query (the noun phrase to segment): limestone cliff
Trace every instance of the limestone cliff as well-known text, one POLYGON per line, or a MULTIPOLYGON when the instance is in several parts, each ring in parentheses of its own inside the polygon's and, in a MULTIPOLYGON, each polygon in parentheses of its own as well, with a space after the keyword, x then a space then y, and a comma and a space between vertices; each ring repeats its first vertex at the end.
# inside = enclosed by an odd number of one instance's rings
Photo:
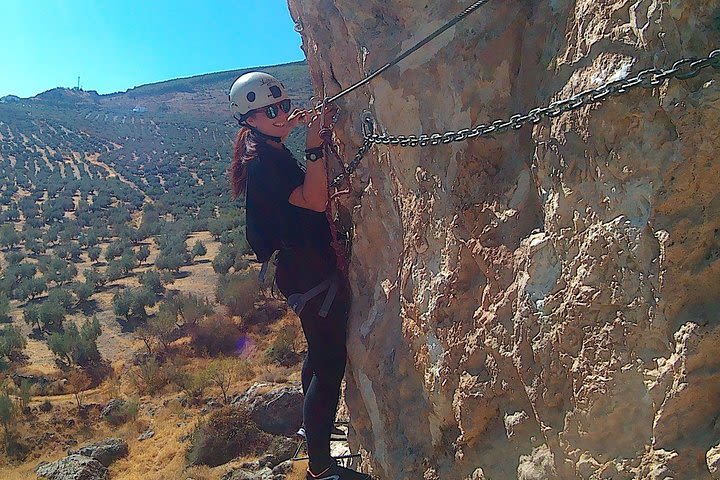
MULTIPOLYGON (((717 186, 720 175, 720 76, 709 68, 696 78, 641 90, 492 138, 419 149, 380 146, 369 151, 354 182, 353 213, 355 232, 351 277, 355 295, 350 333, 347 397, 356 442, 368 467, 381 478, 434 479, 691 479, 714 478, 720 442, 720 197, 717 186)), ((337 134, 349 159, 361 142, 360 112, 370 109, 380 129, 397 135, 452 130, 511 116, 650 66, 662 67, 686 56, 704 56, 720 45, 720 4, 715 0, 592 0, 510 1, 495 0, 366 87, 344 98, 337 134)), ((470 1, 289 0, 290 11, 301 29, 316 92, 335 93, 381 65, 461 11, 470 1)))

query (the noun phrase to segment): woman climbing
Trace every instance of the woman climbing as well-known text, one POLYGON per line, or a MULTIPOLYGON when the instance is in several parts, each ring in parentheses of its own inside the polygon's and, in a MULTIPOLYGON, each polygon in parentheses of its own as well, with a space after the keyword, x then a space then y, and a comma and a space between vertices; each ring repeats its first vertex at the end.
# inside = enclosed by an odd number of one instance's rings
MULTIPOLYGON (((321 125, 319 119, 312 121, 310 112, 296 109, 291 111, 291 103, 282 84, 268 73, 252 72, 241 76, 232 85, 229 97, 232 110, 241 127, 236 137, 234 156, 229 172, 233 199, 245 192, 246 198, 246 237, 259 262, 267 263, 274 252, 278 251, 275 281, 288 302, 299 315, 308 346, 302 374, 305 398, 303 412, 309 461, 307 480, 370 480, 371 476, 338 466, 330 454, 330 437, 338 404, 346 360, 346 328, 350 302, 350 293, 338 267, 329 224, 324 212, 328 201, 327 176, 320 133, 328 125, 321 125), (303 123, 308 125, 305 156, 307 169, 302 169, 283 143, 293 128, 303 123)), ((333 111, 327 107, 323 118, 331 119, 333 111)))

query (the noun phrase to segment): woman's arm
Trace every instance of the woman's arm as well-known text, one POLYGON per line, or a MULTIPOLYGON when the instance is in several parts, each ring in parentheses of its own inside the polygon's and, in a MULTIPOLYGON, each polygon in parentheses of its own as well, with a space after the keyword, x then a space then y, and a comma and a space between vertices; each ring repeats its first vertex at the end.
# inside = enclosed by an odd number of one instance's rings
MULTIPOLYGON (((328 201, 327 180, 327 175, 324 158, 313 162, 306 162, 306 173, 304 183, 296 188, 291 194, 288 200, 293 205, 319 212, 324 212, 328 201)), ((314 148, 310 146, 306 148, 314 148)))
MULTIPOLYGON (((291 194, 288 200, 293 205, 319 212, 324 212, 328 201, 328 193, 326 163, 325 159, 320 159, 314 162, 306 161, 306 173, 304 183, 295 189, 291 194)), ((322 146, 323 142, 319 134, 322 127, 319 119, 309 125, 306 140, 306 149, 316 148, 322 146)), ((334 112, 334 108, 326 107, 325 118, 330 119, 334 112)), ((303 112, 299 112, 295 118, 298 118, 298 123, 308 117, 307 113, 303 112)))

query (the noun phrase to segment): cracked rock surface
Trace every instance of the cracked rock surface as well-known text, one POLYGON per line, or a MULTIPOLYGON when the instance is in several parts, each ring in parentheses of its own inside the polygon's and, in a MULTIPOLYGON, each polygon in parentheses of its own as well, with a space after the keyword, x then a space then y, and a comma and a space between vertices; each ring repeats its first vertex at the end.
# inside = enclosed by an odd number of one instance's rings
MULTIPOLYGON (((351 196, 344 201, 355 224, 351 271, 354 299, 350 325, 346 399, 352 422, 353 446, 364 454, 363 461, 381 478, 454 479, 717 479, 720 434, 720 196, 717 184, 720 173, 720 74, 708 68, 697 77, 628 93, 515 131, 486 138, 421 149, 381 146, 371 149, 353 181, 351 196)), ((663 67, 682 57, 703 56, 720 47, 720 7, 716 0, 559 0, 536 2, 492 1, 372 83, 340 100, 344 114, 337 126, 337 139, 348 162, 361 142, 361 111, 370 110, 379 129, 396 135, 441 132, 504 119, 649 67, 663 67)), ((300 26, 316 92, 336 93, 380 66, 460 12, 468 2, 289 0, 290 11, 300 26)))

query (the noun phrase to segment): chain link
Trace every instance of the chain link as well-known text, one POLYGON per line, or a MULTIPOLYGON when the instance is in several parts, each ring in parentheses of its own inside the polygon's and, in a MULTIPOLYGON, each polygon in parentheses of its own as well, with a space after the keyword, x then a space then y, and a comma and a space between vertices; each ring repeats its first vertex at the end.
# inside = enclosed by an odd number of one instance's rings
POLYGON ((372 143, 369 139, 365 138, 363 145, 359 149, 354 158, 346 167, 344 172, 336 176, 330 183, 330 187, 338 187, 343 180, 344 180, 346 176, 351 175, 355 171, 362 160, 363 157, 371 147, 372 143))
POLYGON ((673 78, 684 80, 695 77, 708 66, 720 71, 720 48, 711 52, 707 57, 700 59, 694 57, 678 60, 670 68, 665 70, 654 68, 643 70, 635 76, 609 82, 596 88, 588 89, 569 98, 553 102, 545 107, 534 108, 526 114, 515 114, 507 120, 496 120, 489 124, 482 124, 475 127, 441 133, 414 135, 390 135, 386 133, 380 134, 364 130, 365 141, 361 150, 367 151, 365 145, 369 142, 373 144, 394 145, 405 147, 421 147, 452 143, 519 129, 528 123, 537 124, 545 117, 554 118, 587 105, 598 103, 610 97, 624 94, 638 87, 653 88, 662 84, 665 80, 673 78))
MULTIPOLYGON (((596 88, 588 89, 566 99, 553 102, 547 106, 534 108, 526 114, 515 114, 507 120, 496 120, 489 124, 481 124, 475 127, 441 133, 414 135, 393 135, 375 133, 373 119, 369 112, 364 112, 363 127, 363 143, 353 159, 346 167, 344 172, 336 176, 329 185, 336 188, 347 175, 353 174, 364 156, 374 144, 379 144, 406 147, 421 147, 452 143, 519 129, 528 124, 537 124, 542 121, 543 117, 554 118, 587 105, 598 103, 610 97, 624 94, 637 87, 654 88, 673 78, 684 80, 696 77, 704 68, 711 67, 716 70, 720 70, 720 49, 715 49, 706 58, 698 59, 693 57, 676 61, 670 68, 665 70, 654 68, 643 70, 635 76, 608 82, 596 88)), ((332 121, 333 127, 337 121, 337 112, 332 121)))

